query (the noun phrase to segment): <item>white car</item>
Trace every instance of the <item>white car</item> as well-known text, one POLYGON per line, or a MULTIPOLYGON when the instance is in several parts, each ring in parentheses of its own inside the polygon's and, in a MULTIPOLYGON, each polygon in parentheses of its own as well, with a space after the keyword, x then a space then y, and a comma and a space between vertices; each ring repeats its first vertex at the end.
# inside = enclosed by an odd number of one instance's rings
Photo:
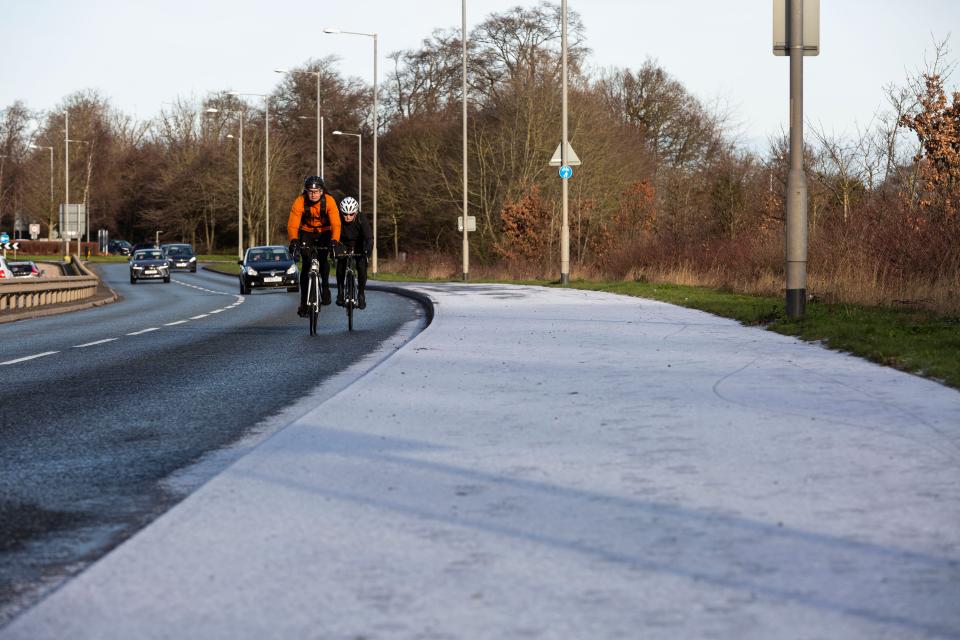
POLYGON ((12 271, 9 267, 5 259, 0 255, 0 279, 12 279, 14 276, 12 271))

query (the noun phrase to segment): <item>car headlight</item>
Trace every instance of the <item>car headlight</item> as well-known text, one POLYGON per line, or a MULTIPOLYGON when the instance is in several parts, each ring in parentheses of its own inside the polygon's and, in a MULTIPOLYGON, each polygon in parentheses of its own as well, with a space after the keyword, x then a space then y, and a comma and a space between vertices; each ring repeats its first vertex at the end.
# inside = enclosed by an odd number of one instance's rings
POLYGON ((143 269, 143 267, 142 266, 134 265, 132 267, 133 270, 139 271, 143 269))
POLYGON ((191 257, 189 260, 189 262, 194 262, 196 261, 196 257, 191 257))
POLYGON ((294 264, 287 269, 286 273, 290 275, 296 274, 297 272, 297 266, 294 264))
POLYGON ((257 271, 251 267, 247 267, 246 270, 248 275, 254 276, 259 275, 257 271))

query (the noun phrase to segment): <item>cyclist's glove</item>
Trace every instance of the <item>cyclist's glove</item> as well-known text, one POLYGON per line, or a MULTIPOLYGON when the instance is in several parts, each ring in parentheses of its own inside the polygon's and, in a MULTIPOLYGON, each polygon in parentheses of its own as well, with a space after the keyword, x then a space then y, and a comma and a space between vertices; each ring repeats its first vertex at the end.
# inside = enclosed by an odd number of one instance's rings
POLYGON ((296 259, 300 252, 300 243, 298 239, 290 240, 289 247, 289 253, 296 259))

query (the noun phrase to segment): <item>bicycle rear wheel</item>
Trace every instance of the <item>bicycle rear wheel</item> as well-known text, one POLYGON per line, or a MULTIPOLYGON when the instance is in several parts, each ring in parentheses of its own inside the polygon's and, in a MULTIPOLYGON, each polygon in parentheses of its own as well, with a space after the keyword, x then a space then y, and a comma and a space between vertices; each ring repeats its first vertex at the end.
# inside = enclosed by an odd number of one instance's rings
POLYGON ((354 310, 356 303, 356 278, 353 270, 348 270, 346 275, 345 290, 345 304, 348 321, 348 330, 353 331, 353 322, 354 310))

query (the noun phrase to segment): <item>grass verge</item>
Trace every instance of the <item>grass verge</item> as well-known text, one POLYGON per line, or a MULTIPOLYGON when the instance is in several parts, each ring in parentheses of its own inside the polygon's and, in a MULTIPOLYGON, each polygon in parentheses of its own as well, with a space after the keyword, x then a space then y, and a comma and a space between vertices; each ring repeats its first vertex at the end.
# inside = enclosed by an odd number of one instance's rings
POLYGON ((884 365, 937 380, 960 389, 960 318, 938 315, 923 310, 890 308, 815 302, 808 303, 805 316, 801 319, 787 319, 783 300, 779 298, 741 295, 699 287, 638 282, 621 282, 611 283, 575 281, 570 286, 582 289, 604 291, 653 299, 704 311, 810 341, 819 341, 829 348, 854 354, 884 365))

